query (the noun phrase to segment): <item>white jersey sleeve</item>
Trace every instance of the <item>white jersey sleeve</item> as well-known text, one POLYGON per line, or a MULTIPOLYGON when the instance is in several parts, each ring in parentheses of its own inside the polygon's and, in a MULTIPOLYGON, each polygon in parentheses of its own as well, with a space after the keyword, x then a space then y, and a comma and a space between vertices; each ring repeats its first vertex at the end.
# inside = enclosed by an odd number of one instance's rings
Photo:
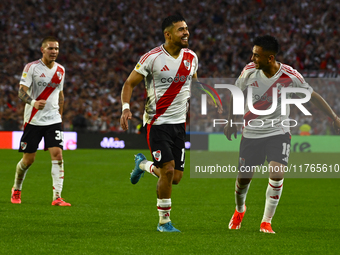
POLYGON ((20 84, 30 88, 33 83, 33 78, 34 66, 39 63, 39 60, 38 60, 27 64, 26 65, 24 69, 21 77, 20 84), (31 67, 32 65, 32 69, 31 67))
MULTIPOLYGON (((306 82, 304 78, 298 71, 294 69, 290 66, 283 64, 282 65, 282 70, 288 74, 289 74, 292 80, 293 84, 293 86, 291 87, 307 89, 310 93, 310 95, 313 91, 313 88, 306 82)), ((301 93, 295 93, 298 97, 303 98, 305 97, 305 94, 301 93)))
POLYGON ((155 54, 159 53, 162 51, 161 47, 157 47, 143 55, 138 62, 134 70, 139 73, 146 77, 151 73, 152 65, 154 58, 155 54))
POLYGON ((235 85, 243 91, 247 88, 247 82, 250 75, 256 71, 255 65, 252 61, 252 63, 247 64, 244 68, 239 77, 236 81, 235 85))

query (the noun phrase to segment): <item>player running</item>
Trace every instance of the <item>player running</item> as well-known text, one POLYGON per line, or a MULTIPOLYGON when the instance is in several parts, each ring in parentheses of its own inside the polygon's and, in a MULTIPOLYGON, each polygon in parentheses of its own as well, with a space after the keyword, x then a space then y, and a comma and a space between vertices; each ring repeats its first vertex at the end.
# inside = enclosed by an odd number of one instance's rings
MULTIPOLYGON (((307 92, 311 93, 311 102, 321 110, 334 121, 333 125, 337 132, 339 132, 340 126, 340 119, 333 111, 328 104, 319 94, 315 92, 299 73, 290 66, 277 62, 275 58, 279 50, 279 45, 275 37, 268 36, 257 37, 254 41, 253 54, 251 59, 253 62, 245 66, 235 85, 243 91, 250 86, 253 88, 252 101, 255 109, 262 110, 271 109, 273 99, 272 89, 277 87, 277 97, 279 102, 275 111, 271 114, 263 116, 259 116, 252 113, 247 106, 245 110, 244 120, 245 126, 242 132, 242 138, 240 146, 239 161, 239 172, 235 187, 235 192, 236 210, 229 223, 229 229, 239 229, 246 210, 245 202, 249 187, 253 174, 242 172, 241 168, 249 167, 263 164, 266 159, 272 169, 284 169, 288 162, 291 138, 290 134, 289 125, 281 125, 281 121, 289 118, 289 105, 287 105, 286 111, 286 115, 281 115, 281 95, 280 91, 284 87, 302 88, 307 92), (249 126, 250 120, 255 120, 249 126), (257 122, 257 126, 264 125, 261 127, 255 127, 257 122)), ((260 231, 267 233, 275 233, 272 229, 271 222, 282 194, 284 171, 275 172, 271 171, 269 175, 269 181, 266 193, 266 200, 264 213, 260 226, 260 231)), ((238 128, 230 122, 235 120, 233 113, 233 99, 231 99, 229 111, 228 122, 224 129, 224 133, 229 141, 232 135, 236 138, 238 128)), ((300 94, 296 93, 299 97, 304 97, 303 93, 300 94)), ((288 98, 292 97, 289 93, 288 98)))
POLYGON ((184 18, 178 14, 167 17, 162 24, 162 29, 165 39, 165 43, 143 55, 125 82, 122 91, 122 113, 120 122, 121 126, 124 130, 128 130, 128 120, 132 117, 129 104, 131 97, 133 88, 136 86, 144 79, 147 92, 147 97, 143 119, 147 131, 146 136, 149 148, 154 161, 147 161, 144 155, 140 153, 135 156, 135 166, 130 179, 132 184, 136 184, 144 172, 148 172, 159 178, 157 185, 157 209, 159 213, 159 223, 156 229, 161 232, 181 232, 173 226, 170 219, 172 184, 178 184, 183 175, 185 156, 185 129, 186 115, 190 93, 190 86, 193 78, 197 77, 198 60, 196 54, 188 48, 189 30, 184 18))
POLYGON ((42 137, 44 137, 45 149, 49 150, 52 162, 53 197, 52 201, 52 205, 57 206, 71 206, 71 204, 64 201, 61 196, 64 178, 64 163, 62 155, 63 141, 63 133, 61 125, 64 100, 63 88, 65 75, 65 70, 63 66, 55 62, 59 52, 59 44, 56 38, 52 37, 47 37, 43 39, 41 46, 42 59, 30 63, 25 66, 20 82, 19 93, 19 98, 26 103, 24 114, 24 132, 20 142, 19 152, 23 152, 23 158, 17 163, 14 184, 12 191, 11 202, 17 204, 21 204, 21 192, 23 183, 28 169, 33 163, 35 159, 37 149, 42 137))

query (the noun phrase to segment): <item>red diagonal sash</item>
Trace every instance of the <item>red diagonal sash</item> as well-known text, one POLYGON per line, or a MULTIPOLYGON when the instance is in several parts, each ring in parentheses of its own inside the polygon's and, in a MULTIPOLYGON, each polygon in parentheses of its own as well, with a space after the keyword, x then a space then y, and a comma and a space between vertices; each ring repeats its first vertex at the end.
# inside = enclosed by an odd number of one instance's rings
MULTIPOLYGON (((36 99, 37 101, 40 100, 47 100, 47 99, 52 93, 60 83, 64 74, 64 73, 63 69, 59 66, 58 66, 56 71, 51 80, 46 87, 36 99), (58 71, 61 75, 59 78, 58 73, 58 71)), ((30 122, 37 112, 38 111, 37 109, 33 107, 28 123, 31 123, 30 122)), ((27 124, 27 123, 25 123, 25 127, 27 124)))
MULTIPOLYGON (((279 83, 283 85, 284 87, 288 87, 291 82, 292 82, 291 78, 287 75, 283 73, 277 80, 276 82, 272 84, 270 88, 263 94, 266 94, 267 92, 267 98, 270 97, 272 97, 273 89, 273 88, 277 86, 277 83, 279 83)), ((253 105, 255 109, 260 110, 265 110, 269 108, 272 104, 272 102, 270 102, 267 100, 263 101, 259 100, 253 105)), ((246 122, 245 126, 246 125, 247 125, 249 120, 254 119, 255 119, 260 115, 253 114, 253 113, 249 111, 244 115, 244 119, 246 122)), ((278 99, 281 95, 282 94, 278 94, 278 99)))
POLYGON ((177 82, 175 82, 175 80, 171 83, 169 87, 159 100, 157 101, 156 106, 156 113, 151 121, 150 125, 151 125, 156 121, 158 117, 165 113, 165 112, 171 104, 180 91, 183 85, 185 84, 187 77, 190 73, 190 72, 192 65, 192 60, 194 57, 193 55, 186 52, 184 52, 182 61, 175 77, 179 77, 177 82), (188 61, 190 63, 190 67, 188 70, 185 66, 184 61, 188 61), (181 79, 184 75, 185 79, 181 79))

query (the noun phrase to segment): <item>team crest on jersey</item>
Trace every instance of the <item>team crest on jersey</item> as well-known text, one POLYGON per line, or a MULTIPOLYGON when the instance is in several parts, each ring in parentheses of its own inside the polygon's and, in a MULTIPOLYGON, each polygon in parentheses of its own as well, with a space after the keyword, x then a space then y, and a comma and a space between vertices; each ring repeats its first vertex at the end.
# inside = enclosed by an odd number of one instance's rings
POLYGON ((156 150, 158 151, 155 151, 152 153, 155 159, 155 160, 160 161, 161 159, 161 150, 156 150))
POLYGON ((59 80, 63 79, 62 78, 62 73, 58 71, 57 74, 59 80))
POLYGON ((135 68, 136 68, 137 71, 141 66, 141 65, 142 64, 138 63, 135 68))
POLYGON ((190 70, 190 66, 191 68, 190 63, 188 60, 184 60, 183 63, 184 61, 184 65, 187 70, 190 70))
POLYGON ((27 142, 21 142, 21 144, 20 145, 22 150, 25 150, 27 146, 27 142))
POLYGON ((240 156, 239 161, 240 166, 245 166, 245 158, 241 158, 240 156))

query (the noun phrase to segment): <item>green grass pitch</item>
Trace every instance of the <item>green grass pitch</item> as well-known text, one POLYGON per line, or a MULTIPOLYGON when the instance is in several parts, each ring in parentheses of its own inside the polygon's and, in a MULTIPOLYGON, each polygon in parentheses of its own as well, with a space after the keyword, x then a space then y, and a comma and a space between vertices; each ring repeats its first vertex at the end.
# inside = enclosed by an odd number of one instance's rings
MULTIPOLYGON (((64 189, 62 195, 66 201, 73 203, 71 207, 51 207, 52 191, 52 182, 50 174, 51 164, 48 152, 38 151, 36 161, 27 174, 22 193, 22 205, 15 205, 10 203, 10 193, 14 178, 15 166, 22 155, 15 150, 0 150, 0 161, 1 165, 0 182, 0 254, 193 254, 339 254, 339 204, 340 179, 285 179, 282 197, 272 224, 275 235, 260 233, 259 228, 264 208, 267 179, 253 179, 247 198, 247 211, 240 230, 228 230, 228 223, 234 210, 234 179, 200 179, 190 178, 188 153, 184 177, 179 185, 173 187, 171 220, 183 233, 160 233, 156 231, 158 216, 156 208, 156 178, 147 173, 136 186, 129 183, 129 175, 134 165, 133 156, 139 151, 129 150, 86 150, 64 151, 65 169, 64 189)), ((300 164, 321 155, 292 153, 290 163, 300 164)), ((234 161, 238 157, 237 153, 226 153, 226 161, 234 161)), ((339 156, 334 154, 334 165, 339 156)), ((149 158, 149 151, 142 151, 149 158)))

